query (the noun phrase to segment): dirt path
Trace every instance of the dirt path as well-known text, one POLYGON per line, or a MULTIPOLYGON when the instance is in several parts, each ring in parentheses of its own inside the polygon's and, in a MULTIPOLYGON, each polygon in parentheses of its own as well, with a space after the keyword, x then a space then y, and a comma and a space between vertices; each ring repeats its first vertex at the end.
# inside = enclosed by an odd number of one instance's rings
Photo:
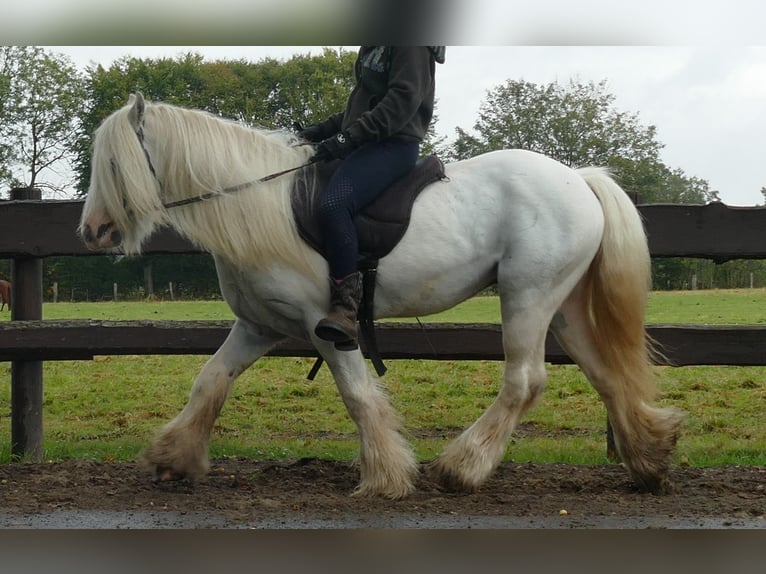
POLYGON ((410 528, 595 528, 765 528, 766 524, 766 469, 749 467, 703 468, 674 468, 671 475, 676 489, 671 495, 657 496, 637 492, 620 465, 591 466, 504 463, 480 491, 470 494, 446 493, 424 477, 419 480, 416 492, 403 502, 349 497, 358 479, 358 469, 346 463, 312 459, 277 461, 213 460, 209 476, 195 484, 185 482, 157 484, 135 463, 108 463, 77 461, 38 464, 20 463, 0 466, 0 527, 101 528, 245 528, 249 527, 286 528, 341 527, 410 528))

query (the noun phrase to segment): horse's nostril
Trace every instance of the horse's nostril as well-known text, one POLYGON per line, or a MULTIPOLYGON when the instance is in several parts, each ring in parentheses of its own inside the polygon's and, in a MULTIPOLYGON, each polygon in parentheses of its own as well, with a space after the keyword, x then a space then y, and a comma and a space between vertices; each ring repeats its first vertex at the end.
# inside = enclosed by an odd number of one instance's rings
POLYGON ((86 243, 90 243, 93 241, 94 237, 93 238, 93 233, 89 225, 84 225, 82 229, 81 230, 81 236, 86 243))
POLYGON ((118 230, 114 230, 111 235, 111 239, 112 245, 117 246, 121 244, 122 240, 121 234, 118 230))
POLYGON ((100 225, 99 226, 96 233, 96 237, 99 239, 103 237, 109 230, 112 226, 112 222, 108 222, 100 225))

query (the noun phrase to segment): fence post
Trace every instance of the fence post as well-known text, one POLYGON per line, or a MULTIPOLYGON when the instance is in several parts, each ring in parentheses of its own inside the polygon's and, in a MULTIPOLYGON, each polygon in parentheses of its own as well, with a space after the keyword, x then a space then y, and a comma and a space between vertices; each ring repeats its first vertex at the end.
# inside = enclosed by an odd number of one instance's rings
MULTIPOLYGON (((42 460, 43 446, 42 405, 43 401, 42 385, 42 361, 24 361, 14 360, 11 366, 11 454, 15 457, 25 456, 37 461, 42 460)), ((41 320, 43 292, 42 287, 42 259, 34 257, 17 257, 11 261, 11 274, 14 293, 11 316, 11 320, 41 320)), ((16 188, 11 191, 11 200, 41 200, 41 190, 32 188, 16 188)))

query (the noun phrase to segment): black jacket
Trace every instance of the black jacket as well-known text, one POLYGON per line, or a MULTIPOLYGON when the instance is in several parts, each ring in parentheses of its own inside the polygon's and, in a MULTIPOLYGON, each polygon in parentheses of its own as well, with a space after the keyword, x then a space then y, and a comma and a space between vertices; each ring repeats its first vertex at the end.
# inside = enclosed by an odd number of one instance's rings
POLYGON ((360 144, 392 138, 419 142, 424 139, 433 115, 435 87, 435 63, 443 61, 444 47, 413 46, 409 47, 361 46, 355 65, 356 84, 351 93, 344 112, 336 114, 320 125, 325 138, 341 131, 345 132, 355 144, 360 144))

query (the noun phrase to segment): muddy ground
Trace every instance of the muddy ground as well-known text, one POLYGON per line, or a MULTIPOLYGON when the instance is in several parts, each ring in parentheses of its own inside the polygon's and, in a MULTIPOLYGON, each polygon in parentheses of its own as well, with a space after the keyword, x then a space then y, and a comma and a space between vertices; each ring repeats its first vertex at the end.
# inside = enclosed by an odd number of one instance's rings
POLYGON ((138 463, 71 461, 52 463, 15 463, 0 466, 0 526, 7 528, 44 526, 88 528, 92 527, 271 528, 355 527, 488 528, 583 528, 604 527, 635 528, 766 528, 766 469, 750 467, 703 468, 675 467, 672 471, 674 493, 660 496, 637 492, 621 465, 579 466, 560 464, 504 463, 478 492, 466 494, 445 491, 422 475, 412 496, 402 501, 350 497, 358 478, 358 469, 351 463, 312 459, 285 461, 257 461, 242 459, 212 460, 210 475, 194 484, 185 481, 156 484, 138 463), (102 524, 88 522, 93 517, 101 517, 102 524), (104 517, 120 516, 117 522, 104 517))

